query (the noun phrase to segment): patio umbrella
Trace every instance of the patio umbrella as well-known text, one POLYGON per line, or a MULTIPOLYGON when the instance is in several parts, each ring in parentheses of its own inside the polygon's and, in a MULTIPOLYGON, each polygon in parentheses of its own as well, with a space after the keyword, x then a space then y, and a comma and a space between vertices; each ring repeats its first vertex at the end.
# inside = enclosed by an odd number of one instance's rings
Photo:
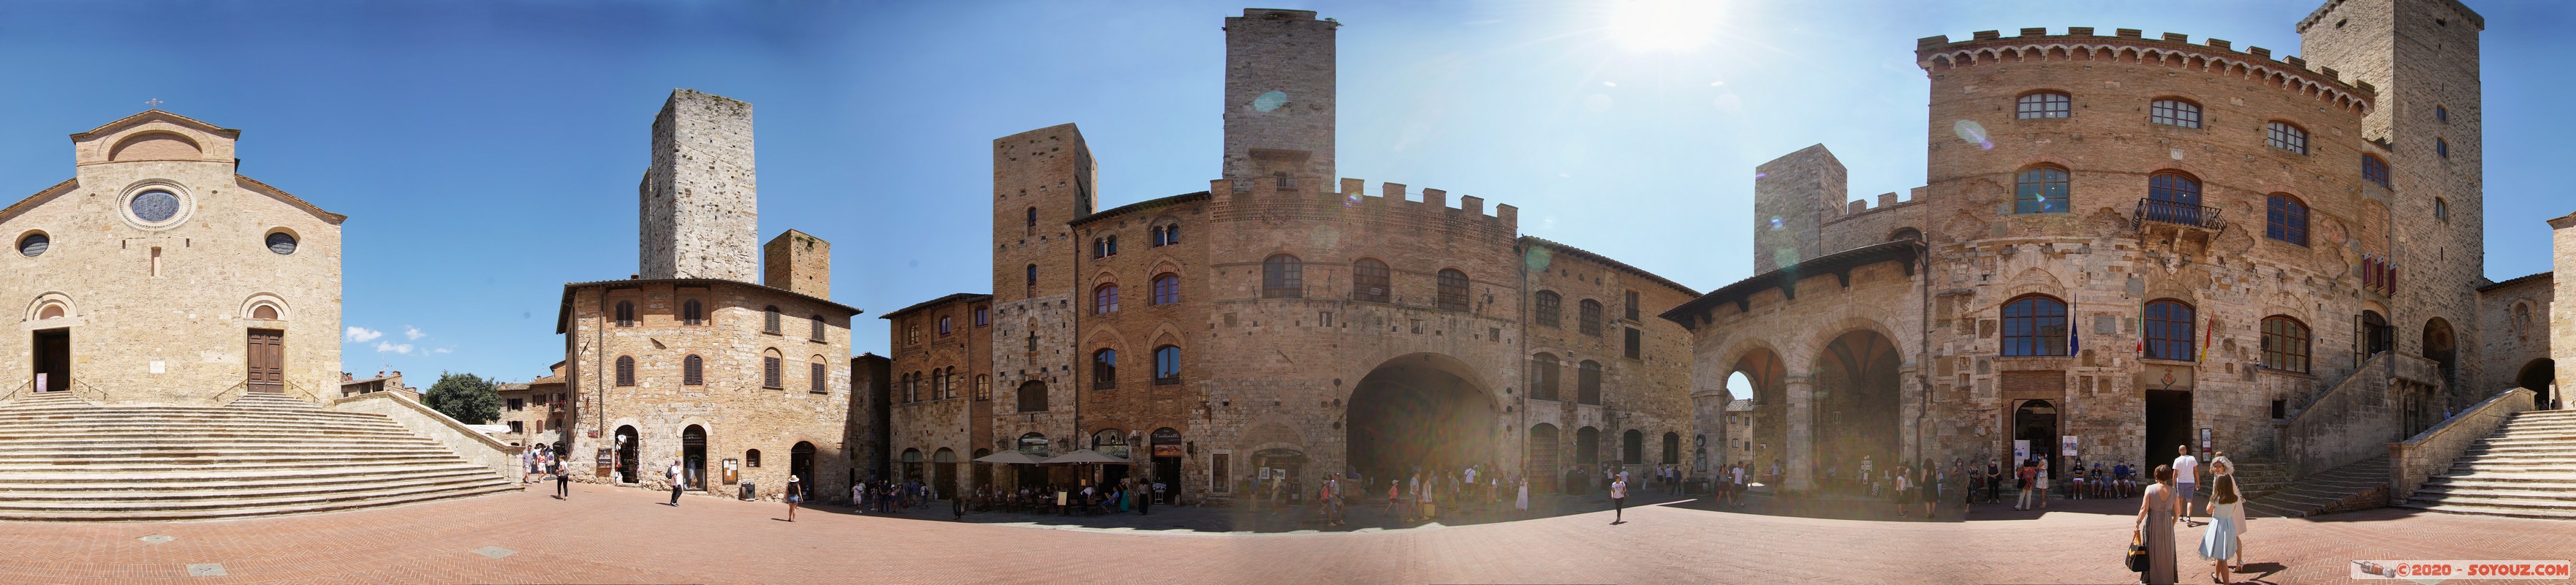
POLYGON ((1048 465, 1063 464, 1132 464, 1131 461, 1101 453, 1088 449, 1080 449, 1048 458, 1039 463, 1048 465))
POLYGON ((975 462, 1013 464, 1040 464, 1045 462, 1041 457, 1024 452, 1014 450, 997 452, 986 456, 974 459, 975 462))

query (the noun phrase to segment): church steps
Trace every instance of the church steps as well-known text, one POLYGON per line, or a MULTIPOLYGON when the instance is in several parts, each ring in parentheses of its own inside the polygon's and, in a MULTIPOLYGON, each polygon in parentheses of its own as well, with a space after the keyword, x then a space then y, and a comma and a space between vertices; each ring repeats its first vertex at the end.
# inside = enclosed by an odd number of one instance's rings
POLYGON ((451 455, 424 454, 412 456, 352 459, 269 461, 205 461, 196 459, 184 460, 146 460, 52 464, 41 462, 14 462, 0 463, 0 479, 22 472, 42 472, 75 471, 120 474, 146 472, 162 472, 222 469, 237 470, 309 469, 335 467, 364 466, 368 467, 439 465, 458 463, 462 460, 451 455))
POLYGON ((229 497, 211 501, 151 501, 135 503, 83 503, 43 502, 25 508, 0 501, 0 520, 95 520, 128 521, 203 519, 328 511, 464 497, 519 490, 520 486, 496 480, 480 485, 437 485, 398 487, 360 491, 338 491, 270 497, 229 497))
POLYGON ((74 483, 0 483, 0 501, 51 499, 63 501, 118 499, 195 498, 206 492, 225 492, 286 487, 408 485, 423 482, 483 482, 493 478, 488 470, 480 468, 449 468, 445 469, 410 469, 383 471, 362 475, 310 476, 288 476, 275 478, 211 480, 199 478, 183 483, 172 482, 176 477, 111 484, 94 482, 74 483))
POLYGON ((180 412, 154 412, 148 409, 106 410, 87 412, 77 409, 49 409, 38 411, 0 409, 0 424, 24 421, 37 422, 48 420, 164 420, 171 416, 184 416, 194 420, 215 421, 243 420, 248 421, 290 421, 356 423, 391 423, 388 419, 355 413, 278 411, 274 410, 245 410, 235 409, 180 412))
MULTIPOLYGON (((344 453, 281 452, 273 449, 240 449, 213 447, 199 450, 165 449, 154 452, 32 451, 14 450, 0 451, 0 466, 45 462, 45 467, 57 468, 78 467, 90 463, 159 462, 172 465, 198 465, 264 462, 326 464, 368 461, 403 461, 452 457, 452 453, 430 446, 385 449, 392 452, 368 453, 344 453)), ((373 450, 379 447, 361 446, 373 450)))
POLYGON ((164 489, 168 482, 198 482, 205 485, 227 482, 247 482, 358 479, 413 474, 480 472, 489 474, 488 468, 468 463, 455 463, 443 465, 362 465, 319 467, 276 467, 218 471, 177 470, 139 471, 106 476, 101 474, 69 472, 30 472, 8 474, 6 482, 0 482, 0 491, 99 489, 102 485, 107 489, 164 489))
POLYGON ((2366 460, 2298 479, 2271 493, 2250 499, 2246 507, 2258 512, 2287 517, 2300 517, 2385 506, 2389 459, 2383 456, 2366 460))
POLYGON ((2576 520, 2576 411, 2530 411, 2516 414, 2499 426, 2493 434, 2470 445, 2443 475, 2433 476, 2401 506, 2447 513, 2576 520))
POLYGON ((0 442, 80 437, 132 436, 234 436, 245 437, 262 436, 280 437, 331 436, 413 436, 406 428, 344 427, 318 428, 314 425, 247 426, 230 424, 182 430, 156 427, 140 423, 118 423, 116 424, 84 427, 76 424, 24 425, 0 425, 0 432, 9 433, 0 437, 0 442))

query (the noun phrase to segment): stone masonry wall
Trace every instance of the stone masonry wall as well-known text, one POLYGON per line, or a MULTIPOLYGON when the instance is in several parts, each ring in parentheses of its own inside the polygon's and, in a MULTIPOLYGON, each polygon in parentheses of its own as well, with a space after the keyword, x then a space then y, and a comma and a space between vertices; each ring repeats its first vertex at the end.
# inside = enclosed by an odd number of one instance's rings
POLYGON ((973 310, 988 306, 987 298, 976 296, 920 307, 898 315, 889 315, 892 355, 889 450, 893 457, 892 479, 921 479, 946 493, 973 488, 966 464, 979 449, 994 449, 989 424, 975 425, 976 411, 990 412, 992 326, 973 323, 973 310), (938 464, 942 450, 955 465, 944 470, 938 464), (944 333, 939 330, 942 319, 950 324, 944 333), (970 432, 981 427, 985 437, 970 432))
POLYGON ((790 228, 763 247, 764 285, 818 298, 830 298, 830 246, 829 242, 790 228))
POLYGON ((1754 274, 1760 274, 1827 253, 1823 246, 1822 223, 1838 214, 1847 197, 1847 170, 1822 144, 1798 150, 1758 166, 1755 179, 1754 240, 1754 274))
POLYGON ((1224 132, 1223 177, 1334 177, 1336 98, 1336 22, 1316 19, 1313 11, 1260 9, 1245 9, 1244 16, 1226 18, 1226 73, 1223 108, 1224 132))
POLYGON ((639 190, 641 219, 640 266, 643 279, 714 278, 750 283, 759 275, 756 179, 751 104, 687 89, 674 90, 654 122, 652 144, 652 161, 639 190))

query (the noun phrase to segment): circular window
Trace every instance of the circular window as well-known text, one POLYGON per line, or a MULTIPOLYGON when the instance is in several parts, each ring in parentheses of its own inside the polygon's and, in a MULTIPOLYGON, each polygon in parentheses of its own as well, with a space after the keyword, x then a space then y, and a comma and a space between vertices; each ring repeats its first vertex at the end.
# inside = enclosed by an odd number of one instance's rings
POLYGON ((179 213, 180 199, 169 191, 158 189, 150 189, 137 194, 129 202, 129 206, 135 217, 149 223, 159 223, 168 221, 179 213))
POLYGON ((21 238, 18 244, 18 251, 25 257, 35 257, 44 253, 49 249, 50 243, 49 236, 41 232, 30 232, 21 238))
POLYGON ((286 232, 271 232, 266 238, 266 244, 270 251, 280 255, 288 255, 293 253, 296 249, 298 242, 294 235, 286 232))

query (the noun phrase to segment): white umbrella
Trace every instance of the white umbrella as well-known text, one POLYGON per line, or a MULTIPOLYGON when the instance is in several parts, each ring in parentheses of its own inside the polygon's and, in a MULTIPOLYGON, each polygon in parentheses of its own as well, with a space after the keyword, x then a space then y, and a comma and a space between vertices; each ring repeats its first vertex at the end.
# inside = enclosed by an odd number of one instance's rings
POLYGON ((1128 460, 1119 458, 1088 449, 1080 449, 1045 459, 1040 463, 1049 465, 1062 464, 1133 464, 1128 460))
POLYGON ((1014 450, 998 452, 973 460, 977 462, 1013 464, 1040 464, 1044 462, 1041 457, 1024 452, 1014 450))

